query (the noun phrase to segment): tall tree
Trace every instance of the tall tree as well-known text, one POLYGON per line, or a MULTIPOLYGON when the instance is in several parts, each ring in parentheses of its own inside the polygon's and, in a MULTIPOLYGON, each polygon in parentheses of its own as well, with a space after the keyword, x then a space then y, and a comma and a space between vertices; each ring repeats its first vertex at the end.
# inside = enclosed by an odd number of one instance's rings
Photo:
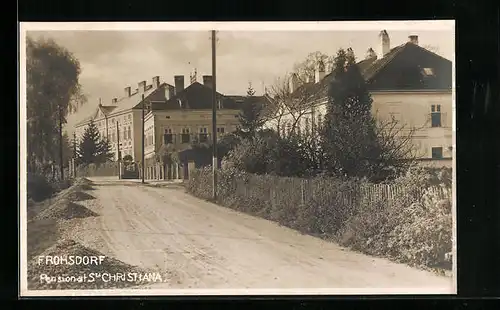
POLYGON ((239 124, 239 128, 238 133, 244 138, 254 138, 258 130, 264 125, 265 121, 263 117, 263 109, 264 107, 261 98, 255 96, 255 91, 252 87, 250 82, 247 92, 247 96, 242 104, 241 109, 238 116, 239 124))
POLYGON ((79 62, 68 50, 51 40, 41 39, 37 41, 28 36, 26 53, 27 67, 27 130, 28 170, 36 173, 45 163, 59 161, 61 172, 61 177, 64 178, 64 158, 63 126, 66 122, 66 117, 70 111, 74 111, 81 105, 85 103, 85 98, 82 94, 79 82, 80 66, 79 62))
POLYGON ((98 164, 103 163, 113 158, 113 153, 110 152, 110 146, 109 141, 100 137, 99 131, 97 127, 93 121, 90 121, 89 125, 85 130, 78 147, 77 152, 78 159, 79 163, 84 164, 92 164, 90 163, 98 164))
POLYGON ((355 63, 355 58, 351 49, 347 51, 340 49, 335 58, 334 78, 331 83, 329 90, 329 100, 323 128, 322 141, 322 149, 328 160, 324 160, 325 167, 330 173, 361 177, 370 177, 375 173, 373 161, 378 159, 379 155, 378 142, 376 132, 375 121, 372 115, 372 100, 364 79, 355 63))
POLYGON ((418 156, 413 140, 414 133, 421 128, 409 127, 393 117, 375 119, 372 109, 372 99, 364 79, 356 63, 354 54, 351 49, 346 50, 339 50, 335 59, 334 77, 329 88, 329 100, 321 134, 321 142, 324 167, 329 173, 360 177, 365 177, 374 181, 378 181, 397 176, 406 170, 418 156))

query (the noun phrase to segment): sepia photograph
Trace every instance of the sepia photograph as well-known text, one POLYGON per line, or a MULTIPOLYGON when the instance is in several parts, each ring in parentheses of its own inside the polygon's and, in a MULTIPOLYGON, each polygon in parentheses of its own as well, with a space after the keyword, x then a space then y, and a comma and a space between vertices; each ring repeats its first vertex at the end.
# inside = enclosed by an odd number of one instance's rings
POLYGON ((20 296, 235 295, 327 295, 456 294, 455 153, 455 24, 453 20, 433 21, 287 22, 21 23, 19 40, 20 208, 20 296))

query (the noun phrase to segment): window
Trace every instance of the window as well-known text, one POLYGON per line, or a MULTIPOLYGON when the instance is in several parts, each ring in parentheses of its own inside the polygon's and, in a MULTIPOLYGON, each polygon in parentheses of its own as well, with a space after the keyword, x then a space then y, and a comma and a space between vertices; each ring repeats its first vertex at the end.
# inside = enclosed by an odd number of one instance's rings
POLYGON ((170 116, 166 116, 166 119, 170 119, 170 116))
POLYGON ((432 68, 423 68, 422 71, 423 75, 426 76, 434 76, 434 72, 432 68))
POLYGON ((131 139, 132 139, 131 132, 131 128, 129 125, 127 130, 128 134, 128 138, 131 139))
POLYGON ((181 143, 189 143, 190 141, 190 130, 187 128, 183 128, 182 130, 181 139, 181 143))
POLYGON ((207 128, 200 128, 199 139, 199 141, 203 143, 208 141, 208 139, 207 128))
POLYGON ((432 155, 432 159, 442 159, 443 157, 443 148, 441 147, 432 147, 431 151, 432 155))
POLYGON ((153 145, 154 143, 153 135, 149 135, 149 145, 153 145))
POLYGON ((132 117, 130 113, 128 116, 128 120, 131 120, 132 117))
POLYGON ((321 127, 322 126, 323 118, 322 114, 320 112, 317 117, 317 123, 318 127, 321 127))
POLYGON ((308 135, 310 134, 310 127, 309 118, 306 118, 305 121, 305 134, 308 135))
POLYGON ((225 132, 224 129, 225 131, 224 127, 219 127, 221 128, 217 128, 217 133, 221 133, 221 134, 225 132))
POLYGON ((431 127, 440 127, 442 126, 441 121, 441 106, 439 105, 431 105, 431 127))
POLYGON ((170 129, 165 129, 164 138, 164 144, 171 144, 173 143, 173 139, 172 130, 170 129))

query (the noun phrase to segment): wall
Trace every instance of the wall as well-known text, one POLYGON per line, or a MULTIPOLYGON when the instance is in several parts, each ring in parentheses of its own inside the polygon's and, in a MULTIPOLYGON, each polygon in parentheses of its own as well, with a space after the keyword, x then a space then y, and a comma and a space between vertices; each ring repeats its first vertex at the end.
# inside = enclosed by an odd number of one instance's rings
MULTIPOLYGON (((200 129, 205 127, 210 139, 212 132, 212 110, 176 110, 174 111, 155 111, 155 143, 159 146, 163 145, 164 134, 166 129, 170 129, 175 136, 173 145, 182 146, 180 137, 183 129, 190 129, 191 139, 200 133, 200 129)), ((227 133, 235 131, 239 123, 238 119, 235 116, 239 114, 239 110, 222 110, 217 112, 217 128, 224 127, 224 132, 227 133)))
POLYGON ((443 158, 452 158, 452 148, 453 143, 452 138, 452 99, 451 92, 430 92, 414 93, 380 92, 378 93, 372 93, 374 113, 381 118, 387 117, 392 114, 399 121, 409 126, 419 129, 414 136, 415 144, 420 148, 420 152, 424 158, 431 158, 431 147, 443 147, 443 158), (431 105, 440 105, 441 109, 441 127, 431 127, 431 105))
MULTIPOLYGON (((156 142, 154 138, 155 134, 155 118, 153 113, 149 111, 149 113, 145 115, 144 133, 145 137, 145 159, 148 159, 154 156, 156 142)), ((140 133, 140 128, 139 131, 140 133)))
MULTIPOLYGON (((410 127, 421 128, 415 134, 413 139, 417 147, 418 145, 420 155, 425 158, 431 158, 431 151, 432 147, 443 147, 443 158, 452 158, 452 138, 452 96, 450 92, 373 92, 371 93, 373 101, 372 108, 374 114, 381 120, 388 118, 392 115, 402 124, 406 124, 410 127), (442 114, 441 117, 442 127, 431 127, 430 117, 432 105, 440 105, 442 114)), ((314 107, 314 112, 310 111, 304 114, 299 123, 301 133, 306 133, 305 118, 309 119, 309 126, 311 131, 313 126, 318 128, 326 113, 326 105, 322 104, 314 107)), ((294 122, 292 115, 286 115, 281 118, 280 125, 282 128, 288 122, 294 122)), ((265 127, 277 129, 277 120, 272 120, 267 123, 265 127)))

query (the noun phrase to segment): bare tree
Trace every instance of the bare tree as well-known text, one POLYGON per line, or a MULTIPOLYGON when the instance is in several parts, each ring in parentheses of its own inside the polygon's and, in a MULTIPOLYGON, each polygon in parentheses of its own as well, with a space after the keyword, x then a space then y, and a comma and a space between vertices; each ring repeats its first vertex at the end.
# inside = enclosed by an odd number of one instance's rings
POLYGON ((440 51, 438 47, 437 46, 429 45, 430 44, 422 46, 423 48, 432 52, 439 55, 440 53, 440 51))
POLYGON ((290 76, 288 75, 285 77, 277 80, 270 88, 270 96, 272 97, 272 101, 273 108, 270 117, 276 124, 276 129, 281 135, 285 119, 290 126, 288 129, 291 133, 296 131, 300 121, 303 116, 310 113, 315 97, 318 94, 310 89, 306 84, 301 86, 293 92, 290 91, 290 76))
POLYGON ((316 66, 320 61, 324 63, 327 69, 332 67, 334 60, 334 56, 329 56, 326 54, 319 51, 314 51, 316 52, 309 53, 307 57, 302 61, 294 64, 293 69, 297 75, 299 83, 303 84, 307 82, 309 78, 311 78, 315 75, 316 66))
POLYGON ((415 135, 421 130, 426 127, 427 124, 423 124, 419 127, 411 126, 400 121, 391 115, 391 117, 385 119, 379 118, 376 119, 376 134, 378 139, 379 149, 379 160, 381 164, 381 168, 390 167, 392 173, 396 172, 396 175, 407 170, 410 166, 414 165, 419 158, 422 158, 423 154, 418 146, 415 142, 415 135))

